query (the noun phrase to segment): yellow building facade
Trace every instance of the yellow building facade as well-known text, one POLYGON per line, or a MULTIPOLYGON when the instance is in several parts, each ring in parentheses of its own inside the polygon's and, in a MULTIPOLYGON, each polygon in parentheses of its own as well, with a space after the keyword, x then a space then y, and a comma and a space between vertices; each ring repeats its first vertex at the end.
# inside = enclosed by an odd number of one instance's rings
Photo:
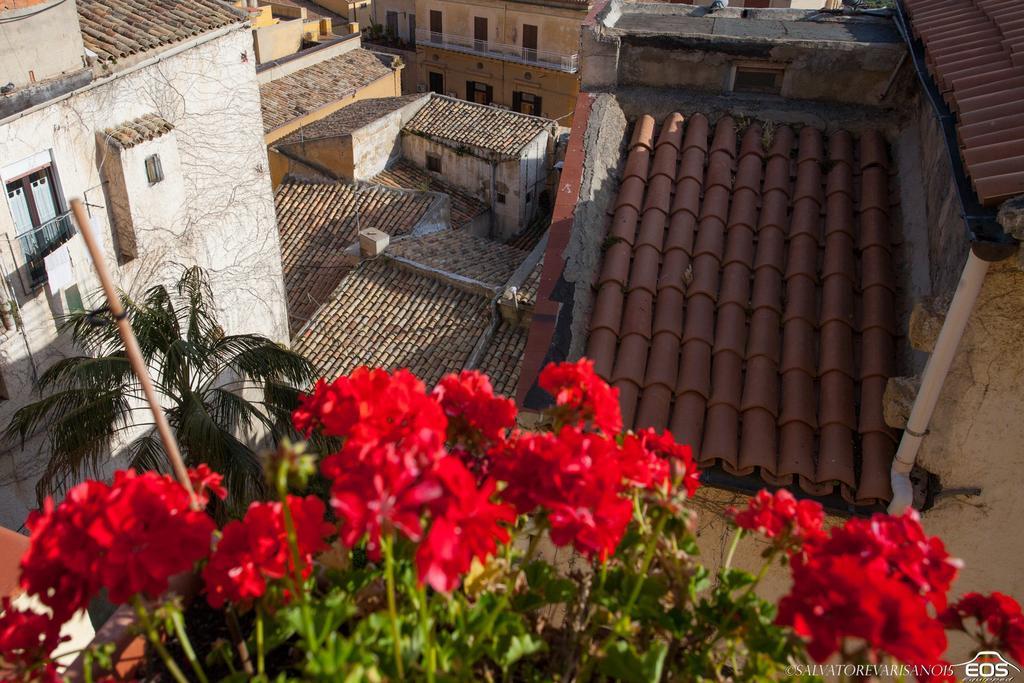
POLYGON ((561 126, 570 126, 579 86, 579 53, 580 25, 589 10, 589 3, 558 0, 527 2, 512 2, 497 0, 416 0, 417 90, 436 92, 480 103, 498 105, 524 113, 555 119, 561 126))

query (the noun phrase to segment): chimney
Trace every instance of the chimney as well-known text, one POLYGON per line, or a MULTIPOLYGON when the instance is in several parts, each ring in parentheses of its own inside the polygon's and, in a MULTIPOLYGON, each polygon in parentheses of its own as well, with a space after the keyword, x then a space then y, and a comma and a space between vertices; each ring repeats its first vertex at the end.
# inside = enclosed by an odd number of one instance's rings
POLYGON ((364 259, 376 257, 383 253, 388 246, 390 239, 389 235, 376 228, 371 227, 360 231, 358 235, 360 251, 360 256, 364 259))

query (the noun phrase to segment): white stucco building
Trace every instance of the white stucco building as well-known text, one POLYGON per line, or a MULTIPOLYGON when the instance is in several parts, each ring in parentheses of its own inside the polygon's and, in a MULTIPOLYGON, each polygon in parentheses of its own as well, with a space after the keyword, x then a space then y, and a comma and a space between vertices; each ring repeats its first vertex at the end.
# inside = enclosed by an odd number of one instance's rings
MULTIPOLYGON (((287 331, 280 255, 250 29, 245 15, 219 0, 38 0, 0 11, 0 29, 9 44, 47 45, 47 60, 36 60, 27 50, 0 51, 0 114, 0 173, 7 193, 0 214, 0 310, 0 427, 5 427, 16 410, 36 397, 33 385, 38 373, 73 349, 57 333, 59 318, 71 310, 96 306, 98 285, 84 246, 67 212, 71 198, 83 198, 115 279, 122 289, 135 295, 158 283, 173 283, 183 266, 200 265, 209 272, 220 321, 227 333, 259 333, 285 342, 287 331)), ((23 449, 3 443, 0 452, 0 524, 17 529, 35 500, 33 486, 46 456, 39 439, 23 449)))

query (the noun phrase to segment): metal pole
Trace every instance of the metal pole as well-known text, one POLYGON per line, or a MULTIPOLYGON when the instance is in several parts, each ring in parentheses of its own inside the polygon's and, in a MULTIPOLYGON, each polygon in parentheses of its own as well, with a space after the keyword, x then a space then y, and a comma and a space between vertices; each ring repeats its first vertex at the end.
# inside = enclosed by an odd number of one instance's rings
POLYGON ((160 404, 142 354, 119 298, 99 247, 91 230, 91 226, 82 201, 77 198, 71 200, 71 209, 81 235, 87 247, 107 299, 108 308, 118 327, 119 332, 125 347, 125 352, 131 366, 141 385, 152 412, 155 424, 171 466, 178 481, 188 492, 193 508, 198 509, 200 507, 176 442, 160 404))

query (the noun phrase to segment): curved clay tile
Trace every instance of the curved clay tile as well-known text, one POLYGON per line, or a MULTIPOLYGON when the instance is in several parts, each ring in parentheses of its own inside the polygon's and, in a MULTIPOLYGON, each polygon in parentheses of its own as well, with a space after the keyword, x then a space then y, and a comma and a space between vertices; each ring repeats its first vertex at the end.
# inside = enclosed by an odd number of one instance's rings
MULTIPOLYGON (((638 245, 634 255, 630 284, 630 294, 637 290, 642 290, 653 297, 657 291, 658 266, 660 259, 660 254, 656 246, 645 243, 638 245)), ((627 299, 627 310, 630 305, 627 299)))
POLYGON ((656 150, 664 145, 668 145, 674 148, 678 152, 680 149, 683 133, 684 117, 679 112, 674 112, 667 117, 663 123, 662 128, 656 146, 656 150))
MULTIPOLYGON (((673 214, 670 220, 668 232, 665 240, 664 251, 666 255, 666 263, 662 266, 664 271, 681 279, 689 262, 689 258, 693 253, 696 222, 694 214, 690 211, 690 207, 686 207, 683 211, 673 214), (678 265, 682 266, 675 270, 669 266, 668 260, 671 254, 675 250, 683 251, 687 258, 678 265)), ((698 200, 694 199, 692 205, 696 205, 698 200)))
POLYGON ((800 165, 807 161, 813 161, 816 165, 824 162, 824 150, 821 132, 810 126, 805 126, 801 128, 799 135, 799 150, 797 158, 797 164, 800 165))
POLYGON ((709 152, 709 157, 713 155, 718 151, 727 153, 731 158, 735 159, 736 153, 736 135, 735 124, 732 118, 728 116, 723 116, 716 124, 714 136, 709 152))
MULTIPOLYGON (((641 246, 650 246, 660 253, 665 236, 666 218, 666 213, 655 206, 644 212, 637 238, 634 244, 634 249, 639 250, 641 246)), ((655 265, 655 272, 658 266, 655 265)))
POLYGON ((758 157, 759 162, 765 158, 765 153, 763 139, 763 130, 759 124, 754 123, 748 129, 742 138, 741 143, 739 157, 740 160, 749 155, 753 155, 758 157))
POLYGON ((794 131, 788 126, 780 126, 774 130, 773 139, 768 153, 769 165, 773 159, 784 159, 787 169, 792 152, 795 139, 794 131))
POLYGON ((646 187, 645 180, 635 176, 631 176, 624 179, 621 186, 618 198, 614 207, 616 211, 624 206, 631 206, 639 212, 643 206, 643 200, 646 187))
POLYGON ((601 287, 614 283, 621 288, 626 284, 628 277, 631 251, 629 243, 622 241, 611 244, 605 252, 604 261, 597 285, 601 287))
POLYGON ((861 294, 860 393, 858 427, 861 439, 861 473, 854 497, 859 503, 891 498, 889 472, 896 445, 895 433, 884 421, 882 405, 885 388, 893 366, 895 325, 894 278, 890 253, 891 237, 888 224, 888 165, 884 139, 879 132, 866 133, 861 139, 860 152, 862 175, 860 203, 861 215, 861 294))
POLYGON ((698 216, 700 208, 700 197, 702 189, 702 183, 703 177, 699 179, 691 178, 682 178, 676 186, 676 190, 671 209, 671 216, 681 211, 688 211, 695 221, 698 216))
POLYGON ((707 118, 704 114, 698 113, 690 117, 687 123, 683 146, 684 153, 691 149, 699 149, 703 157, 708 151, 709 122, 707 118))
POLYGON ((648 150, 653 151, 655 121, 652 116, 645 114, 636 122, 630 144, 630 151, 637 146, 645 146, 648 150))
POLYGON ((861 168, 864 169, 876 166, 885 169, 889 168, 887 145, 884 137, 878 130, 871 130, 861 134, 860 145, 860 154, 861 168))
POLYGON ((676 169, 678 162, 676 146, 669 144, 659 145, 651 171, 651 175, 652 179, 659 175, 666 176, 670 181, 674 181, 676 177, 676 169))
MULTIPOLYGON (((653 332, 654 338, 663 333, 670 335, 676 340, 677 345, 681 341, 685 302, 684 293, 681 288, 671 287, 663 287, 659 286, 658 294, 655 306, 655 314, 653 332)), ((675 369, 672 373, 673 380, 671 384, 674 388, 675 369)))
POLYGON ((826 201, 826 213, 827 219, 825 231, 826 238, 834 232, 844 232, 852 239, 854 235, 853 212, 853 200, 851 196, 841 192, 837 192, 830 195, 826 201))
POLYGON ((623 175, 623 179, 634 177, 646 180, 652 152, 645 147, 635 147, 628 155, 623 175))
MULTIPOLYGON (((671 203, 671 197, 674 183, 674 179, 664 175, 657 175, 648 182, 647 193, 646 199, 644 203, 644 211, 657 210, 667 216, 671 203)), ((663 147, 669 151, 673 151, 671 147, 663 147)))
POLYGON ((705 162, 705 153, 697 147, 690 147, 684 152, 679 172, 680 186, 683 179, 692 179, 699 183, 703 181, 705 162))
POLYGON ((632 246, 637 232, 637 223, 639 216, 639 212, 634 206, 624 205, 615 211, 609 229, 608 236, 617 240, 625 241, 628 245, 632 246))

